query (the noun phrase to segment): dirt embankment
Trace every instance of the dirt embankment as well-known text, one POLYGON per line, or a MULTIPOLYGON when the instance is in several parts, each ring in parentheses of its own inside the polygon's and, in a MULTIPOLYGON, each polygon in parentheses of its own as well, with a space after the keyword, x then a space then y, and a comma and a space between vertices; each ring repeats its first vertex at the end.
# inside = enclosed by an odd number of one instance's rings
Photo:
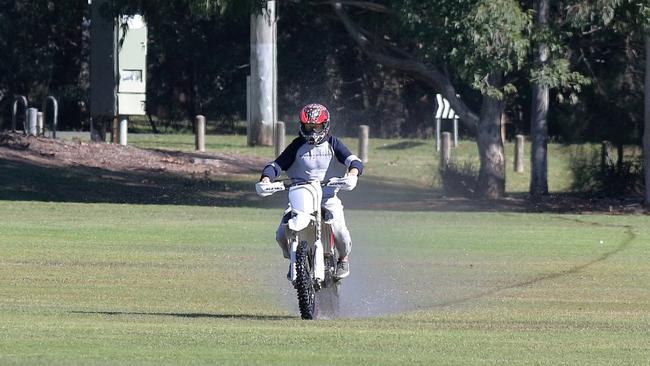
POLYGON ((60 167, 71 167, 78 166, 93 167, 113 171, 140 171, 165 172, 192 175, 220 175, 243 174, 257 171, 266 161, 261 158, 214 153, 201 153, 145 149, 108 143, 90 143, 79 141, 67 141, 36 137, 13 133, 2 133, 0 137, 0 157, 13 160, 18 159, 41 165, 60 167))

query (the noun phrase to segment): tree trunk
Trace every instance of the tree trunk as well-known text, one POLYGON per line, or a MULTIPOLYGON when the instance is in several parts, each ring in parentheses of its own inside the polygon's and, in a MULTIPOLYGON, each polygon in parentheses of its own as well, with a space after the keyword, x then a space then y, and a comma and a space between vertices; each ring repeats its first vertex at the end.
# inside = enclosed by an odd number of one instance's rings
POLYGON ((645 41, 645 93, 644 97, 645 105, 645 120, 643 134, 643 169, 645 173, 645 202, 646 206, 650 206, 650 36, 646 36, 645 41))
MULTIPOLYGON (((425 83, 441 94, 449 101, 450 105, 470 132, 476 132, 478 139, 478 147, 480 159, 480 167, 477 192, 480 196, 487 198, 499 198, 505 194, 505 163, 503 145, 501 138, 501 115, 504 109, 504 102, 484 94, 480 117, 475 114, 458 96, 451 80, 434 65, 421 62, 398 49, 392 48, 397 57, 392 54, 384 52, 383 48, 375 46, 359 27, 353 22, 344 10, 343 3, 338 1, 330 1, 335 11, 354 40, 368 56, 381 64, 406 73, 412 77, 425 83)), ((498 88, 502 86, 502 71, 491 72, 488 80, 492 86, 498 88)))
MULTIPOLYGON (((504 197, 505 192, 505 161, 503 143, 501 137, 501 118, 504 108, 504 102, 493 97, 484 95, 481 109, 480 118, 477 131, 477 143, 480 160, 480 168, 478 180, 477 192, 481 197, 493 199, 504 197)), ((495 87, 500 87, 502 82, 502 75, 500 71, 496 71, 491 73, 488 80, 491 85, 495 87)))
POLYGON ((547 150, 548 128, 546 116, 548 111, 549 95, 548 87, 539 85, 533 85, 533 92, 532 111, 531 120, 531 170, 530 193, 533 196, 548 195, 547 166, 547 150))
MULTIPOLYGON (((548 129, 547 117, 549 106, 549 87, 541 83, 534 83, 533 87, 531 113, 531 167, 530 194, 535 197, 548 194, 547 161, 547 151, 548 129)), ((534 4, 535 14, 535 24, 539 31, 546 28, 548 23, 549 0, 536 0, 534 4)), ((535 62, 538 68, 542 68, 548 59, 548 48, 546 44, 541 43, 537 45, 535 62)))
POLYGON ((91 119, 90 127, 90 131, 91 141, 96 142, 106 142, 106 137, 107 121, 112 117, 102 116, 96 116, 91 119))
POLYGON ((250 121, 251 135, 250 145, 273 146, 273 131, 276 115, 276 64, 275 60, 276 46, 276 12, 275 1, 268 1, 261 13, 251 14, 251 45, 250 65, 251 79, 250 121))

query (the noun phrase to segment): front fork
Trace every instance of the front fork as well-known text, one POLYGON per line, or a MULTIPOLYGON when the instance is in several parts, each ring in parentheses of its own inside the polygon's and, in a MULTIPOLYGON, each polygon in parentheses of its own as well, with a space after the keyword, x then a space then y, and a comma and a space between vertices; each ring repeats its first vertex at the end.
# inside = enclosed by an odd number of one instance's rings
POLYGON ((299 232, 291 232, 289 243, 290 245, 290 274, 289 278, 292 282, 296 280, 296 253, 301 240, 312 239, 307 242, 313 241, 313 256, 312 260, 314 272, 314 279, 320 284, 325 278, 324 248, 320 238, 321 238, 321 220, 314 220, 313 230, 309 227, 299 232), (313 237, 309 238, 313 233, 313 237))

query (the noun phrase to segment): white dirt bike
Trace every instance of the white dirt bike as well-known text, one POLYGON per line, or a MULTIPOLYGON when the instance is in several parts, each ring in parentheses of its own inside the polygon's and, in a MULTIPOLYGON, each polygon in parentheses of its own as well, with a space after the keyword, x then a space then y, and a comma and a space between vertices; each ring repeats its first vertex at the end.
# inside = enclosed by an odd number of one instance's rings
MULTIPOLYGON (((348 176, 340 178, 332 178, 327 182, 312 181, 295 183, 290 186, 288 191, 290 210, 290 216, 285 229, 289 239, 290 269, 288 276, 297 292, 299 307, 302 319, 317 319, 319 312, 336 314, 338 307, 338 291, 339 281, 334 277, 338 256, 331 227, 332 219, 331 214, 324 212, 321 205, 322 197, 322 186, 326 185, 344 190, 352 190, 356 185, 357 176, 348 176)), ((255 185, 258 195, 264 197, 286 189, 284 182, 264 183, 260 182, 255 185)))

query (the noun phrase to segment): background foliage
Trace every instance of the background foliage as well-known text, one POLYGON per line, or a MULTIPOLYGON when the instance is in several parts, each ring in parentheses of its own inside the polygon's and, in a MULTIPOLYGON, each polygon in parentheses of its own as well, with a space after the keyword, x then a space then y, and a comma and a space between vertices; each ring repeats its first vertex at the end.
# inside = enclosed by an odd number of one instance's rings
MULTIPOLYGON (((562 142, 611 140, 617 143, 639 143, 641 134, 643 85, 643 3, 634 1, 554 2, 553 28, 547 34, 533 35, 530 29, 530 3, 506 0, 491 2, 466 0, 450 2, 409 1, 385 3, 387 11, 354 10, 364 27, 389 43, 398 44, 432 62, 446 65, 448 72, 464 82, 457 90, 469 102, 478 100, 482 73, 496 66, 508 71, 508 103, 507 114, 509 135, 528 132, 530 101, 529 82, 544 77, 549 85, 570 84, 579 87, 553 90, 555 100, 564 103, 552 103, 549 117, 551 137, 562 142), (529 41, 535 37, 555 41, 553 69, 560 73, 535 71, 531 74, 516 70, 531 59, 529 41), (495 26, 503 28, 499 34, 482 32, 477 27, 495 26), (498 58, 489 48, 498 44, 511 46, 497 50, 498 58), (500 34, 508 34, 511 39, 494 39, 500 34)), ((432 132, 435 92, 417 81, 372 62, 356 48, 328 4, 297 2, 278 2, 278 21, 279 115, 282 120, 292 121, 298 105, 318 99, 332 108, 338 134, 352 134, 359 123, 369 124, 374 135, 382 137, 428 137, 432 132)), ((187 127, 192 116, 199 113, 207 115, 213 131, 243 133, 240 121, 245 119, 246 101, 245 80, 248 73, 250 4, 246 2, 208 1, 122 1, 114 3, 131 11, 141 11, 146 14, 149 27, 149 50, 148 111, 156 125, 179 129, 187 127)), ((13 95, 26 94, 33 106, 40 107, 45 96, 54 94, 61 104, 61 124, 64 129, 87 129, 89 29, 87 0, 35 1, 17 0, 0 2, 0 122, 4 129, 8 126, 13 95)))

